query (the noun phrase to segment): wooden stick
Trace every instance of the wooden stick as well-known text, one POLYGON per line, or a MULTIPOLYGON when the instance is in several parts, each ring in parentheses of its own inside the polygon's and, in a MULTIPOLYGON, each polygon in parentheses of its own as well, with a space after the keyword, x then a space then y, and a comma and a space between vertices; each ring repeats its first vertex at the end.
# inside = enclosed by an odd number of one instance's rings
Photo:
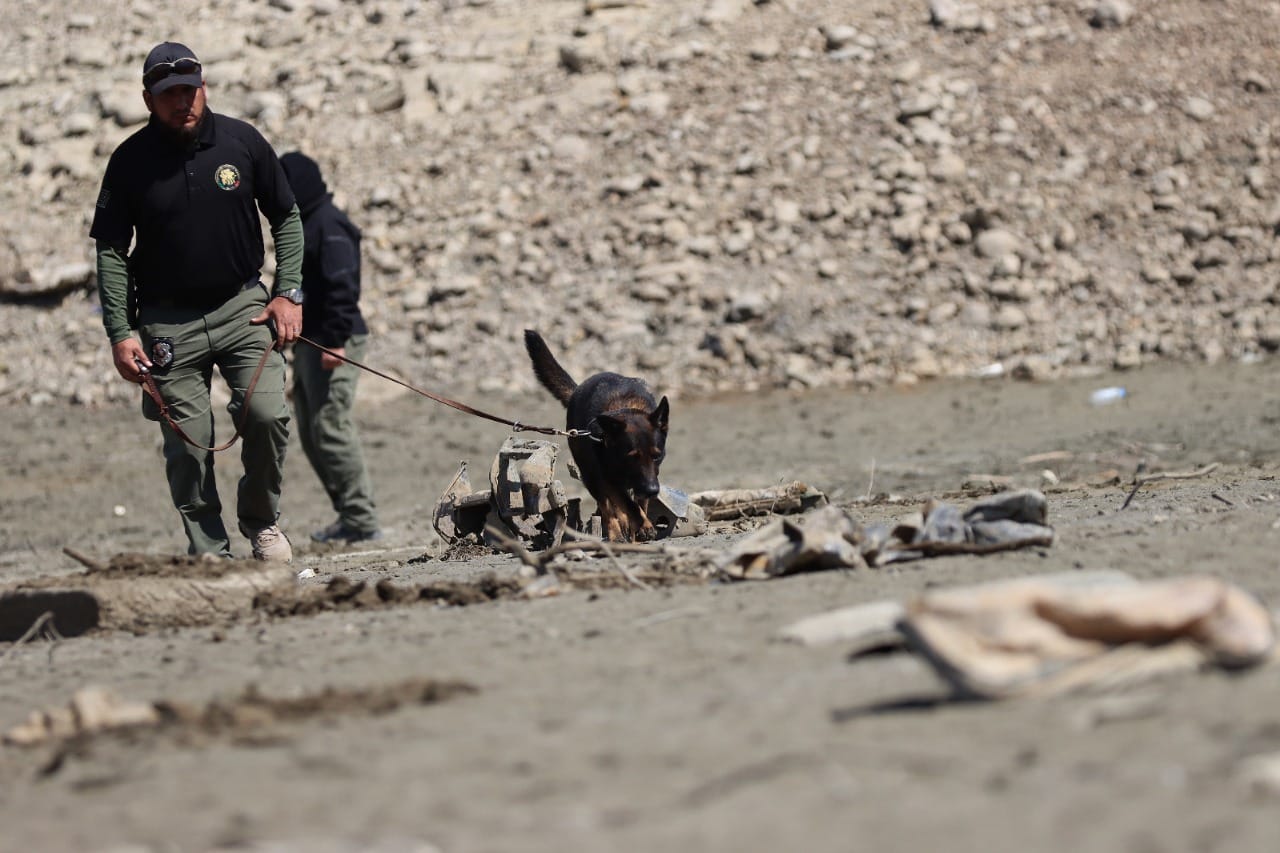
POLYGON ((1139 489, 1145 484, 1165 480, 1176 480, 1197 478, 1208 475, 1219 467, 1219 463, 1215 462, 1198 469, 1192 471, 1172 472, 1162 472, 1145 475, 1139 477, 1135 476, 1133 487, 1120 509, 1126 509, 1139 489))
POLYGON ((1020 459, 1019 463, 1024 465, 1037 464, 1041 464, 1045 462, 1055 462, 1073 459, 1075 455, 1072 451, 1060 450, 1057 451, 1049 451, 1030 455, 1020 459))
POLYGON ((537 575, 554 574, 547 568, 544 557, 535 556, 531 553, 517 540, 509 536, 493 524, 487 524, 485 529, 486 534, 498 542, 503 549, 515 556, 523 563, 533 568, 537 575))
POLYGON ((589 16, 598 11, 627 8, 633 6, 640 8, 646 8, 647 4, 638 0, 586 0, 584 7, 584 14, 589 16))
POLYGON ((1187 479, 1196 478, 1207 475, 1215 470, 1219 467, 1219 463, 1215 462, 1193 471, 1171 472, 1161 472, 1150 474, 1137 478, 1143 484, 1156 481, 1164 480, 1187 479))
POLYGON ((547 557, 574 550, 607 552, 611 550, 615 553, 638 553, 654 555, 668 555, 680 553, 685 549, 674 549, 666 545, 657 545, 642 543, 609 542, 572 530, 566 530, 565 534, 572 542, 564 542, 543 552, 543 556, 547 557))
POLYGON ((68 556, 90 569, 96 571, 105 571, 106 565, 68 546, 62 549, 64 554, 68 556))
POLYGON ((645 583, 638 578, 619 561, 610 544, 610 543, 601 540, 602 549, 614 567, 631 583, 639 588, 647 590, 652 589, 649 585, 645 583))
POLYGON ((53 611, 45 611, 38 617, 21 637, 14 641, 10 648, 0 658, 0 664, 4 663, 16 650, 19 646, 28 641, 40 631, 46 623, 53 619, 54 615, 53 611))
POLYGON ((638 588, 648 590, 653 588, 638 577, 617 559, 617 553, 641 553, 651 555, 669 555, 674 552, 666 546, 637 543, 616 543, 594 538, 588 538, 576 531, 566 530, 566 536, 572 538, 573 542, 564 542, 536 554, 532 553, 519 542, 491 524, 486 526, 486 534, 493 538, 505 550, 535 570, 536 574, 556 574, 549 567, 550 561, 557 555, 572 551, 595 551, 604 553, 614 568, 630 583, 638 588))

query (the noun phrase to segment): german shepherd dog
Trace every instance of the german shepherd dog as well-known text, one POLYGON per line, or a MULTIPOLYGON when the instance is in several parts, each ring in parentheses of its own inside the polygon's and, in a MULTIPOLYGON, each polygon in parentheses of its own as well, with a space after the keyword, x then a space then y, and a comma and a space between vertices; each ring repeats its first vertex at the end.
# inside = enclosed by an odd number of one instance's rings
POLYGON ((655 497, 659 492, 659 468, 664 458, 669 422, 669 405, 665 396, 655 404, 652 392, 642 380, 609 372, 596 373, 578 385, 554 357, 538 332, 526 329, 524 338, 537 380, 567 408, 567 429, 589 431, 590 437, 571 437, 568 443, 586 489, 596 501, 606 540, 625 541, 653 539, 656 533, 639 500, 655 497))

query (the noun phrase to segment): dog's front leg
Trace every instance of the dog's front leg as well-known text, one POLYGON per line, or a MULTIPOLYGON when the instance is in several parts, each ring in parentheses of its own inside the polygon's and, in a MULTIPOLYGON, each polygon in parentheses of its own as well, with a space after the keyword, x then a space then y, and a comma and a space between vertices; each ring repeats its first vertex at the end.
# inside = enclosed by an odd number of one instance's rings
POLYGON ((626 542, 632 541, 632 531, 625 505, 620 502, 616 494, 609 492, 601 497, 598 501, 598 511, 601 517, 604 538, 609 541, 626 542))
POLYGON ((635 501, 627 499, 628 521, 635 541, 649 541, 657 538, 657 531, 648 518, 643 506, 635 501))

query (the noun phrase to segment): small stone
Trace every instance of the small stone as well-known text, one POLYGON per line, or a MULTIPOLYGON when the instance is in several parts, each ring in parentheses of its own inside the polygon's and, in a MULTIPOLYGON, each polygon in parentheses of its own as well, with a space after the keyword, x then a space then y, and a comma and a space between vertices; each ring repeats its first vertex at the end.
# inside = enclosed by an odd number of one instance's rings
POLYGON ((766 316, 769 306, 768 300, 762 295, 758 293, 745 293, 736 295, 730 304, 725 316, 725 321, 731 323, 740 323, 762 318, 766 316))
POLYGON ((781 44, 778 38, 774 37, 768 37, 759 40, 751 44, 748 51, 750 57, 756 61, 769 61, 777 58, 781 51, 781 44))
POLYGON ((1017 254, 1020 249, 1020 241, 1016 236, 1005 230, 997 228, 993 228, 981 232, 976 238, 975 247, 979 255, 986 258, 999 258, 1011 254, 1017 254))
POLYGON ((1250 71, 1243 74, 1241 80, 1242 87, 1248 92, 1255 93, 1265 93, 1271 91, 1272 85, 1267 77, 1256 71, 1250 71))
POLYGON ((820 30, 825 40, 825 49, 829 52, 839 51, 851 45, 858 36, 856 28, 846 25, 836 25, 828 27, 824 26, 820 30))
POLYGON ((912 118, 929 115, 939 108, 939 102, 936 96, 926 93, 906 98, 899 102, 897 116, 899 121, 906 121, 912 118))
POLYGON ((1280 751, 1266 754, 1250 756, 1239 764, 1236 775, 1254 796, 1276 799, 1280 797, 1280 751))
POLYGON ((1055 367, 1049 358, 1042 356, 1027 356, 1018 362, 1011 371, 1011 375, 1014 379, 1037 382, 1052 379, 1055 373, 1055 367))
POLYGON ((1090 24, 1096 28, 1110 28, 1123 26, 1128 23, 1134 13, 1133 7, 1125 0, 1099 0, 1090 17, 1090 24))
POLYGON ((1202 97, 1193 96, 1186 99, 1182 106, 1184 113, 1197 121, 1205 122, 1214 116, 1215 110, 1213 103, 1202 97))
POLYGON ((1119 348, 1113 361, 1113 367, 1119 370, 1125 370, 1134 369, 1141 366, 1142 362, 1142 357, 1140 348, 1137 344, 1131 343, 1126 343, 1119 348))
POLYGON ((964 159, 952 152, 945 151, 940 153, 934 162, 929 168, 929 173, 933 178, 943 181, 954 181, 964 177, 967 169, 964 159))
POLYGON ((1275 352, 1280 349, 1280 324, 1274 323, 1270 323, 1258 329, 1257 338, 1259 345, 1269 352, 1275 352))
POLYGON ((1019 306, 1006 304, 1000 308, 993 320, 993 326, 1000 330, 1012 330, 1024 327, 1027 323, 1027 318, 1025 313, 1019 306))

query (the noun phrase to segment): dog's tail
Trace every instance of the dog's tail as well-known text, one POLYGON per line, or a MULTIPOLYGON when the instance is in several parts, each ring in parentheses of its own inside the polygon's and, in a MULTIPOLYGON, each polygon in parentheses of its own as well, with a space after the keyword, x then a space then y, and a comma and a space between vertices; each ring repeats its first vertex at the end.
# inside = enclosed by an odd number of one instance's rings
POLYGON ((567 406, 577 384, 555 358, 538 332, 531 330, 525 330, 524 335, 526 348, 531 359, 535 375, 543 386, 548 390, 561 402, 567 406))

